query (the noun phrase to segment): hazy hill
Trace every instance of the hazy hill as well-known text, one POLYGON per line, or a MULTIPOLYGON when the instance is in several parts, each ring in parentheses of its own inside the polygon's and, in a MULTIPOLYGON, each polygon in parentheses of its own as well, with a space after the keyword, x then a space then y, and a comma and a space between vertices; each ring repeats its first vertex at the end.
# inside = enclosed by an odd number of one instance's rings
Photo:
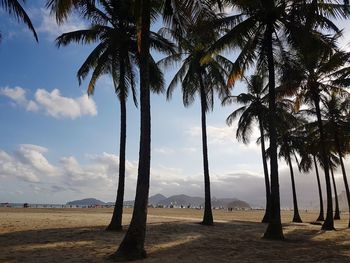
MULTIPOLYGON (((161 194, 157 194, 149 197, 149 205, 153 205, 155 206, 160 205, 165 206, 169 206, 173 205, 178 207, 182 206, 187 207, 187 206, 196 207, 204 206, 205 199, 201 197, 194 197, 182 194, 173 196, 167 197, 161 194)), ((245 202, 235 198, 230 198, 216 199, 215 196, 212 200, 212 206, 219 208, 219 207, 228 208, 230 203, 232 208, 250 208, 249 204, 245 202)), ((98 205, 114 205, 114 202, 110 202, 106 203, 97 199, 93 198, 89 198, 85 199, 72 201, 67 203, 67 205, 77 205, 81 206, 98 205)), ((124 201, 124 206, 133 206, 135 201, 124 201)))
POLYGON ((186 206, 191 205, 192 207, 195 206, 199 206, 203 204, 204 200, 204 198, 200 197, 193 197, 182 194, 183 195, 177 195, 171 196, 165 199, 160 201, 159 204, 162 205, 168 206, 172 205, 179 206, 186 206))
POLYGON ((157 205, 158 204, 162 201, 168 198, 161 194, 157 194, 155 195, 154 195, 150 197, 149 198, 149 204, 157 205))

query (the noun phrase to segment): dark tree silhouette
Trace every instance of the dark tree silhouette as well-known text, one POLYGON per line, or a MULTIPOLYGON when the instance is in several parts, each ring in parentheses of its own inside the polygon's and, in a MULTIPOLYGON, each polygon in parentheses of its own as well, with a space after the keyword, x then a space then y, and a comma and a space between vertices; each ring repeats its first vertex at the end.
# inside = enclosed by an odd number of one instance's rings
POLYGON ((262 159, 265 182, 266 198, 266 207, 264 216, 262 220, 263 223, 268 223, 270 215, 270 184, 266 154, 265 139, 265 134, 264 130, 267 125, 267 118, 268 109, 267 105, 268 97, 267 90, 268 86, 265 82, 265 77, 260 75, 252 75, 249 79, 245 78, 245 80, 247 87, 247 93, 242 93, 237 96, 230 96, 224 99, 222 104, 225 105, 236 103, 245 105, 231 112, 226 121, 229 126, 233 124, 235 119, 240 115, 236 134, 236 138, 244 143, 249 143, 249 137, 251 134, 252 128, 254 121, 258 122, 260 134, 260 141, 262 159))

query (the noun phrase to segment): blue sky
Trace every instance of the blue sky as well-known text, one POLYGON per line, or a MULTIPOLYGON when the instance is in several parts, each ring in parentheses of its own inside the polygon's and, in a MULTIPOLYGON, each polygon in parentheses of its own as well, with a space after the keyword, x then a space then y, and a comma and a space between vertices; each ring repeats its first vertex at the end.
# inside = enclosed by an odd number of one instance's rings
MULTIPOLYGON (((40 36, 37 44, 28 30, 0 10, 0 30, 2 34, 2 41, 0 45, 0 119, 2 126, 0 133, 0 202, 18 202, 63 203, 70 200, 88 197, 96 197, 108 202, 114 200, 118 164, 119 116, 119 103, 113 91, 112 83, 108 76, 102 78, 98 83, 94 96, 88 99, 85 93, 86 81, 79 88, 76 76, 76 71, 92 48, 75 45, 58 49, 53 41, 60 33, 83 28, 84 22, 74 17, 61 27, 57 26, 54 19, 44 7, 44 1, 30 1, 25 6, 40 36)), ((151 194, 161 193, 167 196, 180 193, 203 196, 200 120, 200 108, 198 102, 187 108, 183 107, 180 94, 176 91, 171 102, 167 102, 164 95, 152 95, 152 161, 151 194)), ((257 206, 262 206, 264 202, 264 187, 259 147, 253 143, 245 147, 234 139, 234 129, 225 125, 226 116, 236 107, 223 108, 217 102, 214 111, 208 115, 209 157, 213 197, 236 197, 248 201, 257 206)), ((133 199, 136 179, 139 133, 139 114, 130 100, 128 104, 127 171, 126 199, 133 199)), ((296 180, 302 195, 300 202, 306 206, 317 203, 316 182, 313 174, 298 176, 296 180)), ((289 173, 282 162, 280 166, 281 180, 282 205, 289 206, 291 197, 289 173)), ((239 84, 234 89, 234 94, 243 91, 243 85, 239 84)), ((165 73, 167 81, 171 78, 173 71, 168 69, 165 73)), ((340 174, 337 173, 338 187, 342 189, 340 174)), ((350 39, 345 33, 344 44, 350 39)), ((256 131, 252 138, 252 143, 256 138, 256 131)))

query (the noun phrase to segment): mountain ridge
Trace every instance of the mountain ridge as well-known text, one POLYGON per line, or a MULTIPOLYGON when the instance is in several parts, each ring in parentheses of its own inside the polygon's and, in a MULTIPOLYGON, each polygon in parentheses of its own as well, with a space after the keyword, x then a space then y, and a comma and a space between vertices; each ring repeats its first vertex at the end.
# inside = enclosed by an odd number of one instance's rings
MULTIPOLYGON (((185 194, 174 195, 167 197, 161 194, 157 194, 149 197, 149 205, 157 206, 174 207, 203 207, 204 205, 205 199, 202 197, 185 195, 185 194)), ((250 208, 250 204, 240 199, 234 198, 218 198, 212 197, 212 207, 219 208, 228 208, 230 204, 234 204, 239 208, 250 208)), ((104 202, 95 198, 86 198, 84 199, 71 201, 66 203, 68 205, 86 206, 103 205, 114 205, 114 202, 104 202)), ((134 200, 130 200, 128 201, 124 201, 124 206, 134 206, 134 200)))

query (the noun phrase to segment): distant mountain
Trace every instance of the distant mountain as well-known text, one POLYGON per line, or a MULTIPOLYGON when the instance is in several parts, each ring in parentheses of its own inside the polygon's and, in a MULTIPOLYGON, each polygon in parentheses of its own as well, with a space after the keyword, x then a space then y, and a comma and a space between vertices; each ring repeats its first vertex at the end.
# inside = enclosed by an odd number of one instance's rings
MULTIPOLYGON (((194 197, 182 194, 173 196, 167 197, 161 194, 157 194, 149 197, 149 205, 158 206, 156 205, 166 206, 168 207, 172 205, 176 207, 188 207, 186 206, 197 207, 204 206, 205 199, 201 197, 194 197)), ((218 199, 214 197, 212 200, 212 207, 217 208, 226 208, 230 207, 235 208, 250 208, 249 204, 241 200, 234 198, 228 198, 218 199)), ((93 198, 89 198, 85 199, 72 201, 67 203, 67 205, 87 206, 94 205, 114 205, 114 202, 110 202, 106 203, 97 199, 93 198)), ((124 206, 133 206, 135 202, 130 200, 128 201, 124 201, 124 206)))
POLYGON ((204 202, 204 198, 200 197, 193 197, 182 194, 183 195, 176 195, 172 196, 160 201, 159 204, 161 205, 168 206, 172 205, 177 206, 186 206, 191 205, 189 206, 196 207, 202 205, 204 202))
POLYGON ((67 202, 66 205, 71 205, 82 206, 99 205, 103 205, 107 204, 105 203, 104 202, 94 198, 86 198, 86 199, 71 201, 72 202, 67 202))
POLYGON ((148 201, 149 201, 149 204, 156 205, 160 203, 162 201, 166 199, 167 199, 167 197, 161 194, 158 194, 151 196, 148 201))

